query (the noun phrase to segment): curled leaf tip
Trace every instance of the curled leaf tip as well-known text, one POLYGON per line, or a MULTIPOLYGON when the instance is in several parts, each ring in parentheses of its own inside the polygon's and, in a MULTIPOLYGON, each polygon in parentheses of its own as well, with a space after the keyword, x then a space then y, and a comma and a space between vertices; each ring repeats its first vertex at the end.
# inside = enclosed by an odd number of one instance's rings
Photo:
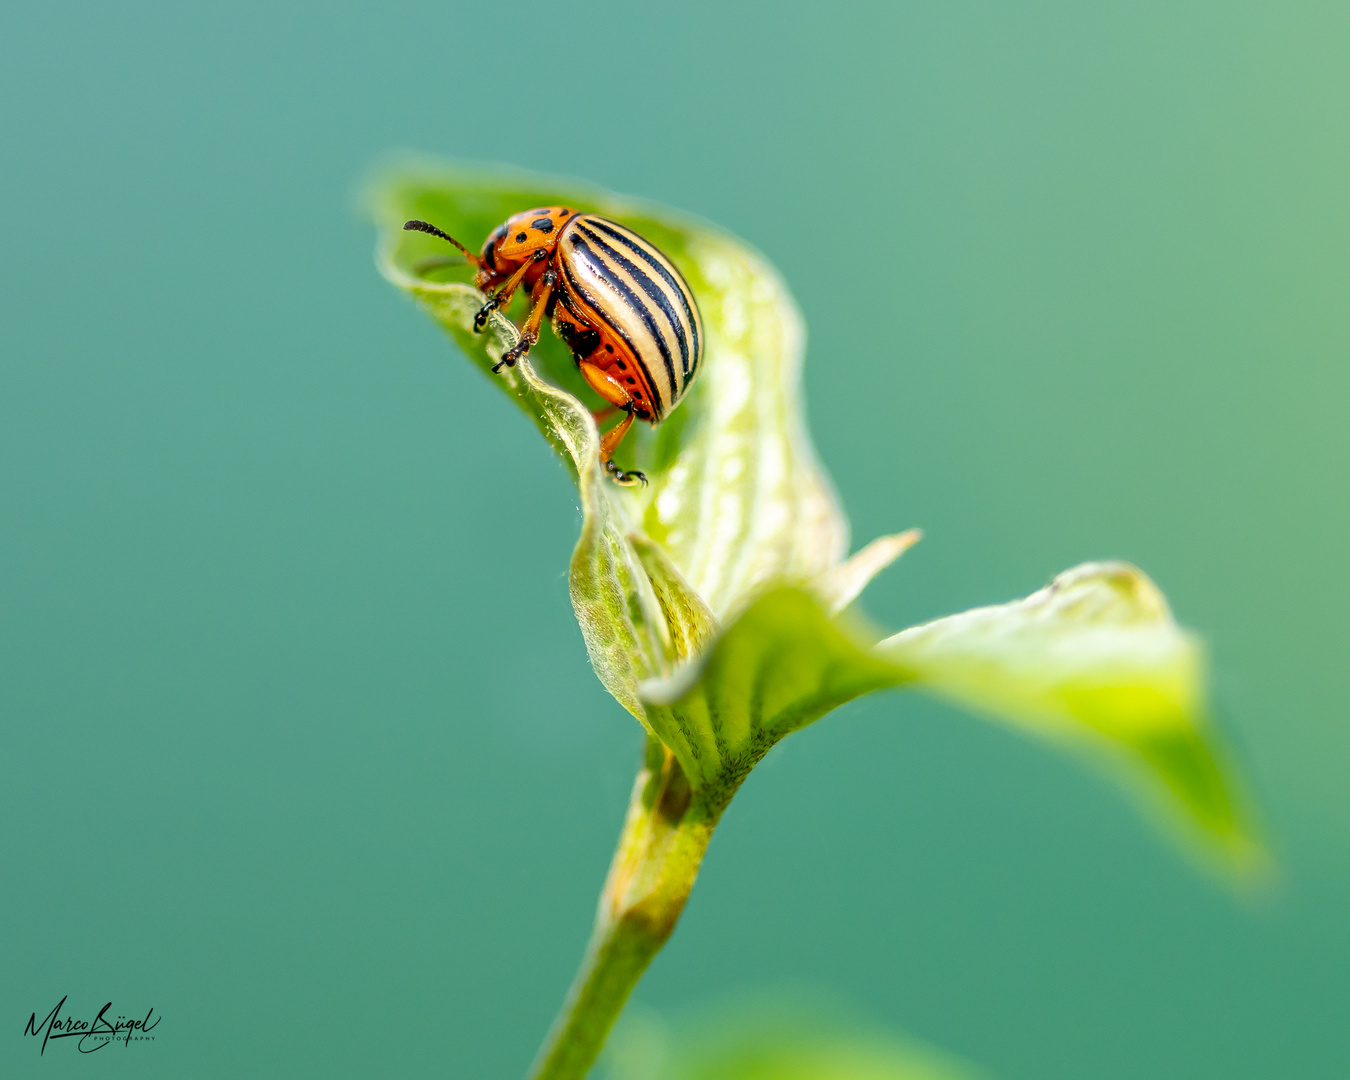
POLYGON ((923 537, 920 529, 911 529, 901 533, 879 537, 844 561, 828 569, 816 581, 814 588, 831 614, 840 612, 857 598, 876 575, 886 568, 923 537))

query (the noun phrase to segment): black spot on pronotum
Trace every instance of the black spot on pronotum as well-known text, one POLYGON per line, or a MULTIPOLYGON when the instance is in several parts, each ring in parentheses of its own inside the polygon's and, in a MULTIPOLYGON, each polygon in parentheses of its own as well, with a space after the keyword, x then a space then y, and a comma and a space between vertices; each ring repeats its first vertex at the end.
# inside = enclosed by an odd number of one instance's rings
POLYGON ((548 217, 539 217, 530 222, 530 227, 547 234, 553 230, 554 226, 552 219, 548 217))
POLYGON ((562 218, 569 216, 569 210, 564 209, 559 212, 559 217, 562 218))
POLYGON ((526 232, 522 231, 523 232, 518 233, 515 238, 517 242, 523 242, 527 239, 528 235, 526 232))

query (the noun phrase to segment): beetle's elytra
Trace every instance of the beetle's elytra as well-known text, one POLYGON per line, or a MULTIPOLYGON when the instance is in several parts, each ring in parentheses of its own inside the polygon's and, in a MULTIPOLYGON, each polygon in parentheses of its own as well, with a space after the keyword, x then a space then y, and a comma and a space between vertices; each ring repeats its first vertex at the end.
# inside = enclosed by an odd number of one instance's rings
POLYGON ((641 472, 620 470, 610 459, 636 417, 656 426, 679 402, 699 370, 704 340, 701 318, 691 289, 669 259, 648 241, 622 225, 598 216, 558 206, 532 209, 512 216, 489 235, 478 255, 427 221, 408 221, 403 229, 426 232, 454 244, 478 269, 474 284, 490 297, 475 318, 475 330, 482 330, 492 310, 505 306, 522 285, 530 292, 530 310, 516 343, 493 369, 514 365, 538 339, 542 318, 549 317, 556 333, 568 345, 586 382, 625 417, 601 439, 600 460, 616 482, 627 485, 647 481, 641 472))

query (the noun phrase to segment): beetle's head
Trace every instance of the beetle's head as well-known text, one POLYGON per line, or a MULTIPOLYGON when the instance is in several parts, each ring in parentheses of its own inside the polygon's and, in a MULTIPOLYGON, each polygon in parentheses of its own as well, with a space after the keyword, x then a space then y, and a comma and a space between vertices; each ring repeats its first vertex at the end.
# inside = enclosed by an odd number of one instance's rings
POLYGON ((551 251, 556 244, 558 233, 575 212, 569 207, 554 206, 533 209, 514 215, 490 235, 484 247, 483 258, 490 268, 499 269, 503 262, 518 264, 531 257, 538 250, 551 251))

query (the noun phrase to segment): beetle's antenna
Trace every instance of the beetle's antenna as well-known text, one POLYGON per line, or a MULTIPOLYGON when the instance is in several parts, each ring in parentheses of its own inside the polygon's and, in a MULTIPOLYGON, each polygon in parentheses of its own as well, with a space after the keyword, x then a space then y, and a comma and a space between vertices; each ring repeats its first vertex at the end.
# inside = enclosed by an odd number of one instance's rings
POLYGON ((468 260, 476 266, 483 268, 483 262, 480 256, 470 251, 465 246, 443 231, 427 222, 419 220, 408 220, 402 228, 406 231, 419 231, 436 236, 447 241, 464 253, 468 260))

